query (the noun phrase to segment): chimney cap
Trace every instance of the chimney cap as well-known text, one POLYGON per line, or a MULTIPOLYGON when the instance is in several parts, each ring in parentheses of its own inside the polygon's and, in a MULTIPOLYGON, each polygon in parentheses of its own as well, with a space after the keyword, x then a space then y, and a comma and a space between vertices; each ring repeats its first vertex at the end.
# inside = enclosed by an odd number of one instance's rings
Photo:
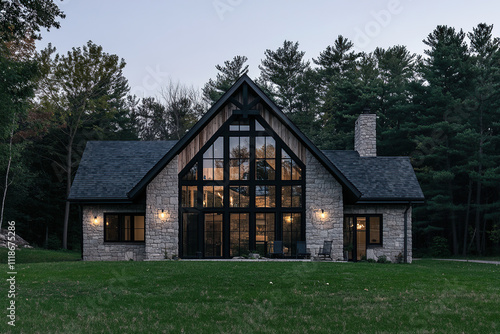
POLYGON ((365 114, 370 114, 371 113, 371 109, 368 107, 366 107, 364 108, 362 113, 365 114))

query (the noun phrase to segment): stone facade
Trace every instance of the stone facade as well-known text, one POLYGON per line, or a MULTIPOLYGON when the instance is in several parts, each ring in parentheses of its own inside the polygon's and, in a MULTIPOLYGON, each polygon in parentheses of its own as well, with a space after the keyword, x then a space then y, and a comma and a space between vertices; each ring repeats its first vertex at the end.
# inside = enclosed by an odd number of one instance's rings
POLYGON ((325 240, 333 240, 332 253, 332 260, 343 259, 343 202, 342 187, 317 159, 308 151, 306 153, 306 242, 312 256, 317 255, 325 240), (324 219, 322 216, 322 210, 324 210, 324 219))
POLYGON ((119 261, 130 260, 141 261, 145 259, 145 243, 126 243, 104 242, 104 213, 144 213, 145 209, 144 205, 132 205, 92 205, 84 206, 82 218, 83 228, 83 260, 88 261, 119 261), (97 223, 94 222, 94 217, 97 217, 97 223))
POLYGON ((172 257, 174 255, 179 255, 179 223, 178 210, 179 206, 178 187, 178 169, 177 156, 168 163, 168 165, 147 185, 146 204, 146 229, 145 233, 146 245, 146 260, 159 260, 172 257), (165 216, 164 220, 160 216, 161 210, 164 210, 165 216))
MULTIPOLYGON (((399 254, 404 255, 404 218, 407 205, 352 205, 344 207, 344 214, 381 214, 383 227, 382 240, 382 246, 367 246, 367 258, 377 260, 381 255, 385 255, 390 262, 395 262, 399 254)), ((407 251, 408 259, 408 263, 412 263, 412 213, 411 208, 407 211, 408 219, 408 224, 407 228, 408 238, 408 247, 407 251)))
MULTIPOLYGON (((178 179, 177 158, 174 158, 147 187, 146 205, 89 205, 83 207, 83 259, 87 261, 134 260, 161 260, 179 254, 178 179), (104 213, 126 213, 135 213, 146 212, 145 243, 124 243, 104 242, 104 213), (162 209, 166 215, 164 219, 159 216, 162 209), (93 220, 97 216, 97 225, 93 220)), ((367 246, 367 258, 376 259, 382 255, 394 262, 398 256, 404 254, 404 218, 407 205, 343 205, 342 187, 313 155, 307 150, 306 155, 306 243, 313 257, 317 255, 325 240, 333 240, 332 260, 343 260, 343 226, 344 214, 381 214, 383 218, 383 246, 367 246)), ((412 262, 411 217, 411 207, 408 211, 408 262, 412 262)))
POLYGON ((376 144, 376 114, 361 114, 358 118, 355 123, 355 139, 354 146, 355 150, 359 153, 361 157, 374 157, 377 155, 376 144))

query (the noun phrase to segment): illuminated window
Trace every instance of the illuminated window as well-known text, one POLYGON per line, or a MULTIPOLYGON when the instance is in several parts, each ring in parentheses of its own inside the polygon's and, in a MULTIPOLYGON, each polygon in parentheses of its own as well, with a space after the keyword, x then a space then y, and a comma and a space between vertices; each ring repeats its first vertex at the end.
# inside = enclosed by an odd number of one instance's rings
POLYGON ((109 242, 145 242, 145 214, 140 214, 118 213, 116 214, 105 214, 104 217, 105 224, 104 233, 104 241, 109 242))

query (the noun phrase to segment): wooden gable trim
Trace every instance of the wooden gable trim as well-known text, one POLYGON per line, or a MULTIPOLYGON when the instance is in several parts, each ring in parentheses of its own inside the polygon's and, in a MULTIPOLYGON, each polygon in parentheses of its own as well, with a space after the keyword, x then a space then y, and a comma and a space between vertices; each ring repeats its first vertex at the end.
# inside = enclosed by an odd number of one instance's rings
POLYGON ((229 103, 218 113, 216 115, 187 145, 179 154, 178 159, 178 171, 180 172, 195 156, 201 149, 214 135, 222 126, 229 118, 232 114, 232 111, 237 107, 233 104, 229 103))

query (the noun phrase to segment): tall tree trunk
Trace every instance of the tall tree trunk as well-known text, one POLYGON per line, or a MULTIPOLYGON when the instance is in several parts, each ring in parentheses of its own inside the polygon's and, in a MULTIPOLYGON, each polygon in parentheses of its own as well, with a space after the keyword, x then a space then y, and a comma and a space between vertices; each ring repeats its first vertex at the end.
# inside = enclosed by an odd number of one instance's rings
POLYGON ((67 177, 66 190, 66 199, 64 219, 63 230, 63 237, 62 248, 67 250, 68 228, 70 209, 70 203, 67 199, 70 193, 71 187, 72 165, 72 147, 73 143, 74 135, 70 134, 69 142, 67 147, 66 168, 67 177))
MULTIPOLYGON (((451 203, 451 207, 450 214, 451 218, 452 236, 453 248, 453 252, 454 256, 459 254, 459 249, 457 233, 457 228, 455 211, 453 207, 454 203, 454 200, 453 185, 452 181, 448 181, 448 190, 451 203)), ((446 165, 447 163, 447 170, 451 170, 451 166, 449 156, 447 156, 446 165)), ((448 148, 449 146, 448 139, 446 139, 446 142, 448 148)))
POLYGON ((485 254, 486 252, 486 237, 487 225, 487 221, 486 216, 485 218, 483 214, 483 222, 482 239, 482 249, 481 247, 482 254, 485 254))
POLYGON ((482 179, 481 181, 482 175, 482 163, 483 145, 484 141, 483 136, 483 113, 481 107, 480 118, 480 131, 479 150, 478 163, 479 161, 478 170, 478 178, 476 192, 476 202, 475 223, 475 227, 477 231, 476 236, 476 250, 478 254, 481 254, 481 236, 480 221, 481 201, 482 179))
MULTIPOLYGON (((475 225, 476 233, 475 237, 476 245, 476 250, 478 254, 481 254, 481 237, 480 216, 481 194, 481 180, 479 179, 477 183, 476 192, 476 202, 475 221, 475 225)), ((481 172, 481 163, 478 168, 479 175, 481 172)))
POLYGON ((467 246, 468 230, 470 215, 471 200, 472 194, 472 180, 470 177, 469 179, 468 194, 467 201, 467 205, 464 230, 463 249, 463 256, 467 256, 467 251, 468 247, 467 246))
MULTIPOLYGON (((451 211, 452 236, 453 238, 453 254, 458 256, 459 252, 459 248, 457 232, 457 225, 455 211, 453 208, 451 211)), ((451 194, 452 203, 453 205, 453 192, 451 184, 450 185, 450 190, 449 190, 451 194)))
POLYGON ((10 169, 12 161, 12 151, 13 139, 15 123, 16 119, 16 115, 14 113, 13 117, 12 128, 11 128, 9 144, 9 155, 5 176, 5 181, 1 207, 0 216, 0 229, 2 226, 4 215, 5 203, 7 195, 8 188, 10 184, 9 181, 9 177, 10 169))

